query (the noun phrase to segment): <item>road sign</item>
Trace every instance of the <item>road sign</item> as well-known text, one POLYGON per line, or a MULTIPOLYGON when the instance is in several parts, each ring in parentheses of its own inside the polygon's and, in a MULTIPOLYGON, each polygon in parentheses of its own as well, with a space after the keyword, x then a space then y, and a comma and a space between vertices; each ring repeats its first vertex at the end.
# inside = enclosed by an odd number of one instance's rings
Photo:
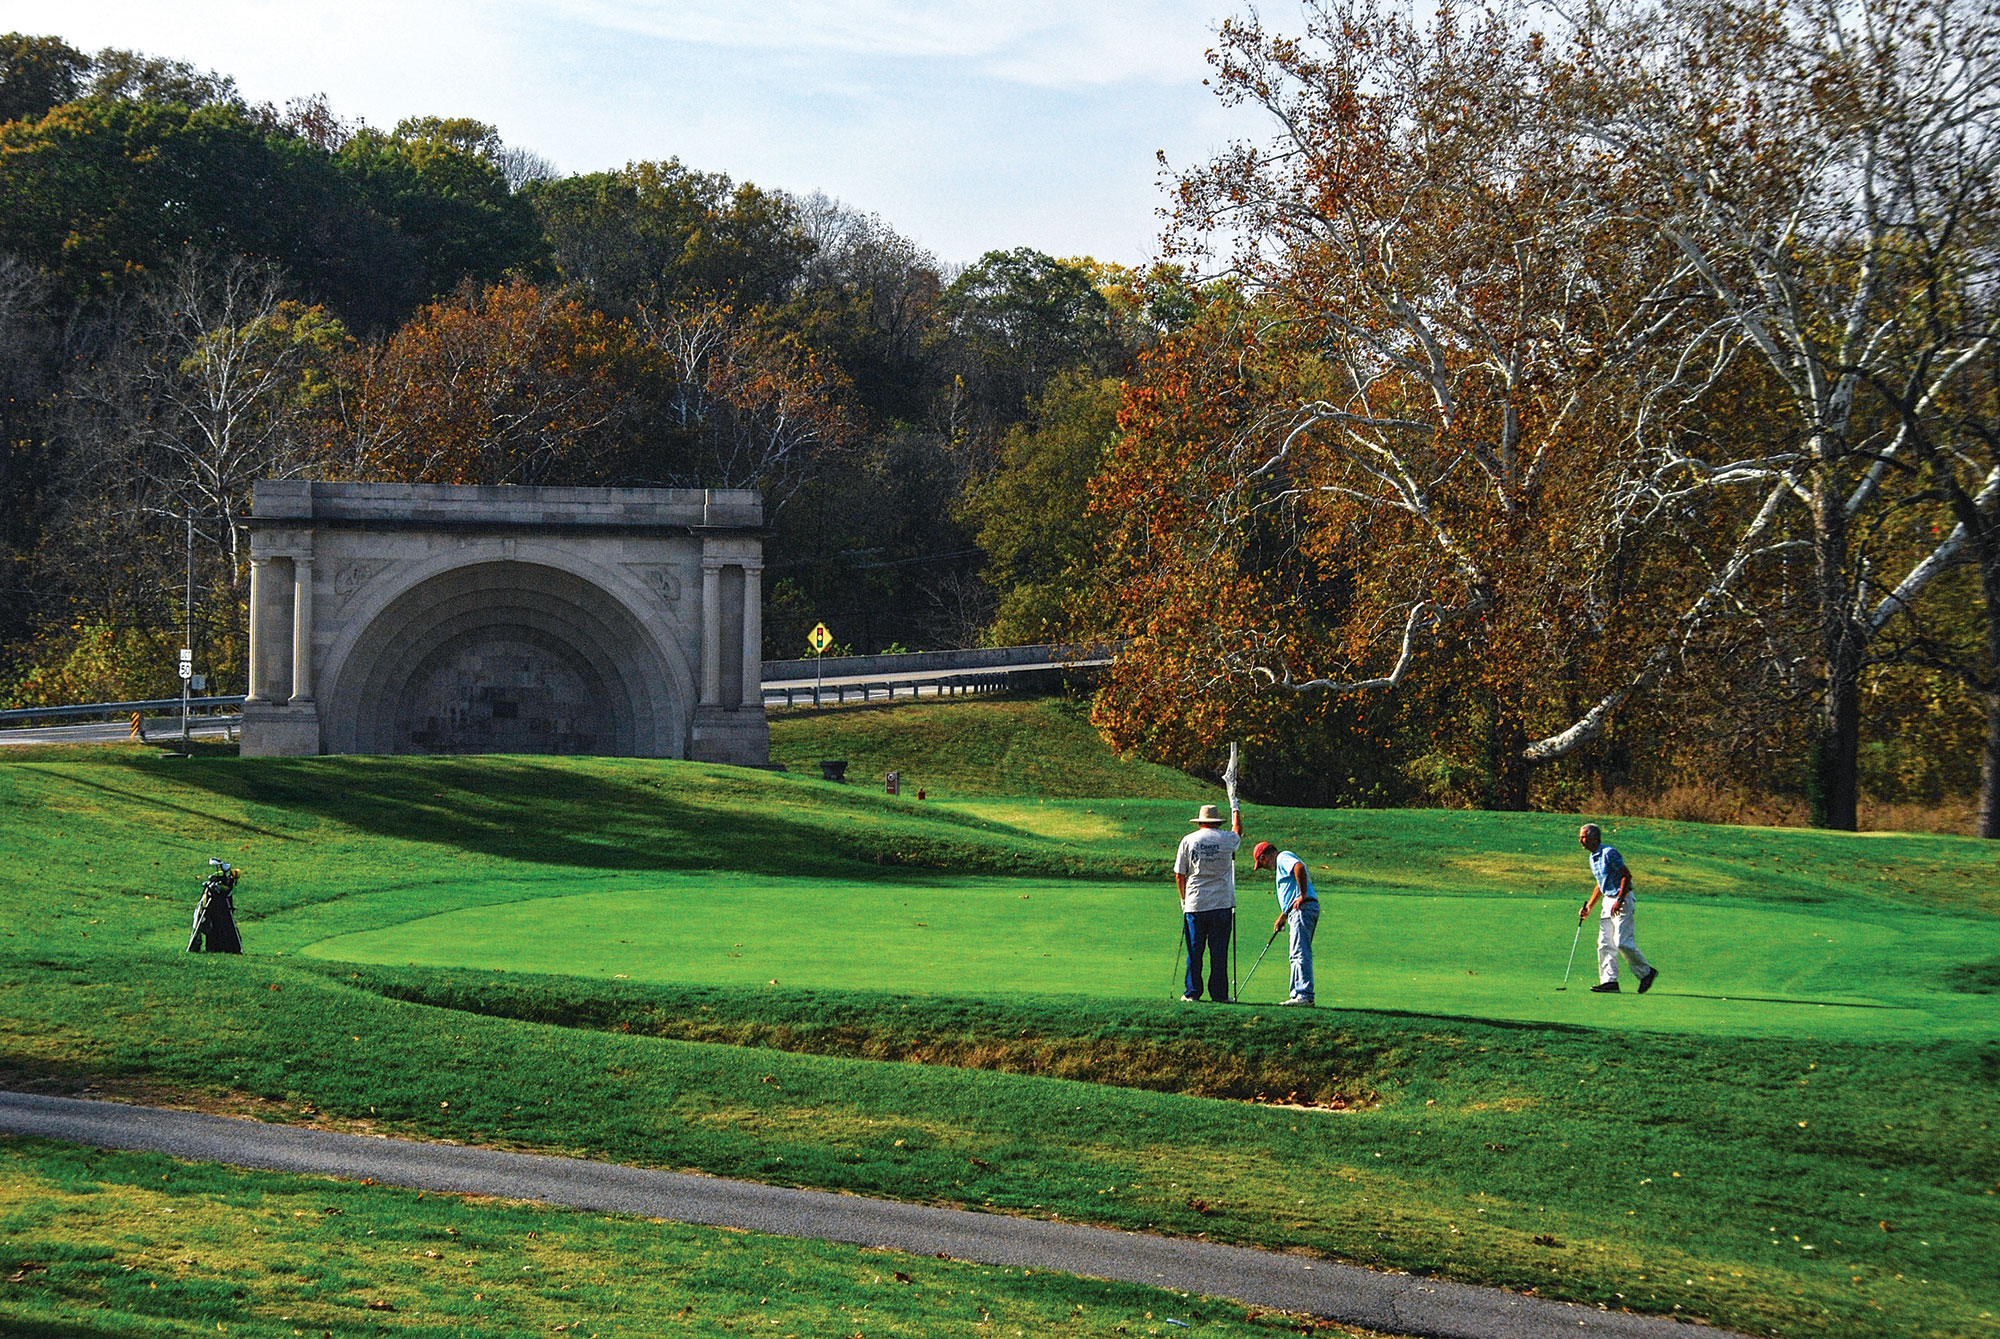
POLYGON ((183 680, 191 680, 193 673, 191 663, 183 660, 178 667, 179 673, 179 677, 183 680))
POLYGON ((817 623, 808 636, 808 643, 816 654, 824 652, 833 642, 834 638, 824 623, 817 623))
POLYGON ((191 666, 193 655, 191 648, 180 648, 179 657, 179 663, 183 666, 191 666))

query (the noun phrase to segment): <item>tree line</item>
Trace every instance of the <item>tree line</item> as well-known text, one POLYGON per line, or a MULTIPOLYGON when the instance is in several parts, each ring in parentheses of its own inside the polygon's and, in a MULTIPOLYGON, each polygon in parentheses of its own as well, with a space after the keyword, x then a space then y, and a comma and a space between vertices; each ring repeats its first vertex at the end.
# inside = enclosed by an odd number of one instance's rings
POLYGON ((1664 788, 1687 776, 1801 792, 1818 824, 1853 829, 1864 792, 1923 800, 1979 790, 1981 833, 2000 837, 2000 131, 2000 12, 1987 0, 1625 0, 1572 10, 1401 10, 1369 0, 1315 0, 1303 34, 1269 32, 1254 17, 1226 22, 1211 58, 1222 98, 1265 114, 1272 132, 1178 176, 1174 250, 1226 277, 1192 324, 1139 357, 1110 464, 1097 483, 1116 629, 1131 642, 1097 708, 1113 740, 1192 762, 1235 734, 1257 734, 1297 793, 1569 806, 1606 784, 1664 788))
POLYGON ((760 488, 775 532, 767 551, 767 654, 795 657, 820 619, 851 649, 962 646, 992 635, 999 594, 986 579, 975 495, 1048 382, 1070 374, 1116 378, 1154 331, 1145 312, 1113 304, 1120 271, 1019 248, 950 267, 876 217, 824 197, 770 191, 670 159, 566 176, 475 120, 416 116, 386 130, 344 120, 321 98, 255 106, 224 75, 129 51, 78 52, 54 37, 0 37, 0 345, 5 345, 0 534, 0 693, 17 702, 108 700, 171 690, 193 542, 195 640, 217 691, 242 690, 246 507, 255 478, 300 476, 452 483, 760 488))
POLYGON ((87 58, 46 37, 0 40, 0 341, 6 344, 4 606, 16 698, 118 696, 166 669, 192 515, 205 638, 240 675, 241 514, 251 477, 292 474, 426 481, 757 486, 775 522, 766 587, 768 655, 792 654, 818 618, 858 650, 1112 636, 1124 647, 1092 710, 1111 742, 1196 771, 1215 766, 1224 740, 1250 743, 1254 792, 1291 802, 1575 806, 1684 790, 1798 797, 1819 824, 1855 827, 1868 800, 1931 804, 1977 793, 1980 832, 2000 836, 2000 249, 1996 237, 2000 16, 1988 0, 1628 0, 1578 11, 1408 8, 1371 0, 1313 0, 1295 34, 1229 20, 1211 54, 1216 92, 1271 128, 1175 175, 1163 254, 1144 271, 1014 249, 957 271, 862 211, 660 161, 564 177, 479 122, 417 117, 386 131, 342 121, 320 100, 252 107, 223 76, 115 50, 87 58))

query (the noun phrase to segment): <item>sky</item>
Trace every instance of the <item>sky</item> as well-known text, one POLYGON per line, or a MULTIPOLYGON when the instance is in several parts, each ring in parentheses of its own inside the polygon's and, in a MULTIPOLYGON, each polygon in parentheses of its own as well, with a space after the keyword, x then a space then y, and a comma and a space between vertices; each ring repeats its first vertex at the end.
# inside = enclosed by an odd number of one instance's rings
MULTIPOLYGON (((1242 0, 707 0, 65 0, 0 0, 0 29, 59 36, 87 53, 112 45, 173 57, 233 76, 252 102, 324 94, 338 114, 386 128, 408 115, 470 116, 497 126, 506 142, 537 151, 566 173, 611 168, 639 159, 665 159, 800 194, 818 190, 883 220, 948 263, 967 264, 988 250, 1028 245, 1049 253, 1139 264, 1156 252, 1165 198, 1157 153, 1183 169, 1262 129, 1248 114, 1223 108, 1202 82, 1216 27, 1242 0)), ((1292 6, 1264 4, 1267 21, 1292 6)))

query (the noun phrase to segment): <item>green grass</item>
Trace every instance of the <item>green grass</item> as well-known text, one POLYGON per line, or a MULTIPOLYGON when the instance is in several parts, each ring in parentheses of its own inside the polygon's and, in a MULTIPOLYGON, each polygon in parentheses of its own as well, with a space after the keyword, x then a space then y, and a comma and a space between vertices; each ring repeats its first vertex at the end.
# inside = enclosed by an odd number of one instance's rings
POLYGON ((28 1141, 0 1146, 0 1275, 19 1278, 0 1291, 0 1325, 13 1336, 79 1339, 83 1336, 442 1336, 563 1332, 580 1336, 703 1334, 981 1336, 1023 1333, 1074 1336, 1160 1334, 1167 1315, 1225 1335, 1274 1334, 1286 1318, 1247 1319, 1242 1307, 1157 1290, 755 1234, 551 1209, 545 1206, 259 1173, 28 1141))
POLYGON ((852 783, 880 790, 889 771, 901 772, 903 792, 913 797, 922 788, 934 799, 994 796, 1177 798, 1198 801, 1213 800, 1213 788, 1172 769, 1116 755, 1107 748, 1088 721, 1088 703, 1066 699, 1002 697, 978 701, 912 702, 773 712, 771 720, 772 759, 796 772, 817 777, 819 759, 845 758, 852 783))
POLYGON ((1642 942, 1671 975, 1647 998, 1554 994, 1585 876, 1571 818, 1522 815, 1252 811, 1251 822, 1313 863, 1325 900, 1323 996, 1354 1007, 1296 1015, 1168 1004, 1174 920, 1165 867, 1189 801, 986 797, 926 805, 800 778, 628 760, 159 760, 99 750, 0 763, 0 867, 12 903, 35 911, 0 934, 0 1048, 11 1081, 68 1090, 122 1075, 185 1091, 255 1096, 380 1128, 1323 1251, 1352 1259, 1791 1334, 1981 1334, 2000 1305, 1990 1261, 2000 1257, 2000 1001, 1979 989, 1992 959, 2000 852, 1976 841, 1607 822, 1640 878, 1642 942), (192 960, 178 953, 201 857, 240 861, 248 958, 192 960), (1369 1106, 1343 1115, 1216 1100, 1292 1074, 1369 1106), (392 926, 406 944, 482 968, 408 967, 378 936, 392 926), (375 947, 376 964, 303 956, 375 947), (568 952, 593 936, 630 961, 568 952))
MULTIPOLYGON (((1170 884, 1125 882, 971 879, 879 883, 715 874, 621 880, 612 888, 445 910, 403 922, 414 901, 448 905, 451 895, 414 899, 401 892, 352 897, 343 915, 377 927, 308 941, 328 928, 321 916, 288 914, 266 927, 270 940, 313 957, 374 964, 452 967, 743 987, 770 985, 984 995, 1061 992, 1110 999, 1177 996, 1177 916, 1170 884)), ((2000 923, 1886 909, 1848 916, 1793 907, 1663 901, 1642 911, 1643 939, 1665 974, 1649 996, 1594 997, 1594 916, 1568 992, 1558 992, 1577 922, 1572 899, 1359 893, 1326 889, 1316 949, 1322 1006, 1402 1009, 1429 1014, 1703 1033, 1869 1039, 1990 1036, 1998 1013, 1990 996, 1960 990, 1952 973, 1970 955, 2000 954, 2000 923)), ((1279 942, 1248 984, 1245 1001, 1275 1006, 1289 991, 1284 944, 1279 942)), ((1260 899, 1244 912, 1240 971, 1250 973, 1270 928, 1260 899)))

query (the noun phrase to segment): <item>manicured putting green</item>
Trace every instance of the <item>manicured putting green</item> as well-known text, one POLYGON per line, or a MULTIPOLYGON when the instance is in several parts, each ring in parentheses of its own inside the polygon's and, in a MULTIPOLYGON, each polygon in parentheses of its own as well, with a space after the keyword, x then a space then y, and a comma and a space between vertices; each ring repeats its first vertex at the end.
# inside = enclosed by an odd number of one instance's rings
MULTIPOLYGON (((1164 998, 1176 993, 1177 912, 1170 886, 1123 882, 967 879, 893 883, 716 875, 625 880, 605 889, 464 907, 395 924, 400 894, 348 898, 347 923, 375 914, 378 928, 326 938, 302 947, 308 957, 390 965, 445 966, 730 986, 769 985, 967 995, 1021 993, 1164 998)), ((1324 912, 1316 944, 1322 1005, 1730 1035, 1897 1036, 1985 1035, 2000 1021, 2000 998, 1952 992, 1944 982, 1953 964, 2000 955, 2000 925, 1885 907, 1836 915, 1750 901, 1640 904, 1640 941, 1663 972, 1660 986, 1643 998, 1593 996, 1595 918, 1585 927, 1568 993, 1557 993, 1576 924, 1574 902, 1535 898, 1322 892, 1324 912)), ((1243 903, 1239 971, 1248 976, 1276 915, 1262 889, 1243 903)), ((1288 968, 1282 934, 1245 992, 1246 1003, 1272 1005, 1286 994, 1288 968)))

